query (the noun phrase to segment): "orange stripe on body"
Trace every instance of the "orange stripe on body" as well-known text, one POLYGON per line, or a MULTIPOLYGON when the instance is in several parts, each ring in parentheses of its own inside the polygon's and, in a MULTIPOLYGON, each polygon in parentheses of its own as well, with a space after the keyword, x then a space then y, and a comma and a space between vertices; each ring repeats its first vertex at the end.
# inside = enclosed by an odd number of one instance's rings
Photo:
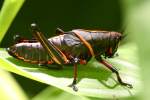
POLYGON ((91 45, 89 44, 91 43, 89 43, 80 35, 76 32, 74 32, 76 36, 80 39, 89 50, 92 56, 95 56, 94 52, 91 45))
POLYGON ((57 64, 61 64, 61 63, 51 51, 48 47, 45 42, 42 38, 40 34, 40 32, 36 32, 36 33, 38 37, 38 39, 39 37, 41 41, 44 45, 46 49, 51 57, 57 64))

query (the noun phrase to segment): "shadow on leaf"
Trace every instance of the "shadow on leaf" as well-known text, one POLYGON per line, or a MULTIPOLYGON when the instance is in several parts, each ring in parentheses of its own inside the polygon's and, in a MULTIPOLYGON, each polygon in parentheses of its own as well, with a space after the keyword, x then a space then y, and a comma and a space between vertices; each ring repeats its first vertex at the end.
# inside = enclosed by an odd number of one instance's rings
MULTIPOLYGON (((78 81, 79 83, 82 79, 86 78, 91 79, 96 79, 101 83, 99 84, 103 84, 106 87, 112 89, 119 85, 114 79, 115 78, 111 77, 111 71, 110 71, 104 66, 100 64, 94 59, 91 60, 87 63, 89 64, 84 65, 80 65, 79 63, 78 68, 78 81), (112 82, 107 82, 109 78, 110 81, 110 79, 114 81, 111 83, 112 82)), ((8 57, 7 60, 16 65, 22 69, 28 72, 44 73, 51 76, 59 78, 73 78, 73 65, 64 65, 62 69, 60 69, 57 65, 53 64, 54 65, 40 66, 35 64, 31 64, 17 59, 11 58, 13 57, 8 57)))

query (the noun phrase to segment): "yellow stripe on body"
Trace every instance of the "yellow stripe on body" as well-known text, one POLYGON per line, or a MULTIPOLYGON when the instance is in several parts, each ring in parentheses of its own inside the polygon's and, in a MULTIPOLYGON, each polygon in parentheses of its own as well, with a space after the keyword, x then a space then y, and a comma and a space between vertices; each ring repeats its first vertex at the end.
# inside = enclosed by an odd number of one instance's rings
POLYGON ((45 47, 48 52, 48 53, 51 57, 57 64, 61 64, 61 63, 51 51, 47 45, 46 44, 42 37, 41 38, 40 32, 36 32, 38 37, 41 41, 45 47))

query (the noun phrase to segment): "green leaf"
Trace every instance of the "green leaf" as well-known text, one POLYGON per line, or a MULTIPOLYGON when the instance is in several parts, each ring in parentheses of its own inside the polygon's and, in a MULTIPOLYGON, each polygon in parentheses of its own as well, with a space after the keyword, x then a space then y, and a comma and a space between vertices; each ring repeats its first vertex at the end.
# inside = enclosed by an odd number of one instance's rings
MULTIPOLYGON (((129 97, 135 95, 140 91, 141 85, 140 75, 139 71, 137 55, 137 49, 135 44, 127 44, 125 45, 120 47, 118 51, 120 57, 116 57, 111 59, 106 60, 116 66, 116 68, 120 70, 119 71, 123 80, 124 81, 132 84, 133 85, 133 89, 129 89, 126 87, 119 85, 116 79, 116 76, 109 71, 106 67, 100 64, 94 59, 90 60, 90 62, 86 65, 79 65, 78 68, 78 82, 77 86, 79 90, 78 92, 74 92, 68 85, 72 83, 73 77, 73 67, 71 66, 66 66, 61 70, 45 67, 40 67, 37 65, 29 64, 25 62, 16 59, 8 55, 6 51, 1 49, 0 54, 0 67, 7 70, 26 77, 37 81, 45 83, 63 90, 70 93, 81 96, 95 97, 98 98, 122 98, 129 97)), ((48 67, 52 67, 51 65, 48 67)))
POLYGON ((4 0, 4 2, 2 8, 0 12, 0 43, 3 38, 6 32, 11 24, 17 13, 21 7, 24 2, 24 0, 4 0))
POLYGON ((84 97, 73 95, 69 93, 63 91, 59 91, 61 90, 50 86, 48 87, 39 93, 39 94, 32 98, 32 100, 71 100, 69 99, 74 100, 91 100, 89 98, 85 97, 84 97))
POLYGON ((1 100, 28 100, 28 99, 20 87, 17 83, 9 73, 1 69, 0 70, 0 96, 1 100))

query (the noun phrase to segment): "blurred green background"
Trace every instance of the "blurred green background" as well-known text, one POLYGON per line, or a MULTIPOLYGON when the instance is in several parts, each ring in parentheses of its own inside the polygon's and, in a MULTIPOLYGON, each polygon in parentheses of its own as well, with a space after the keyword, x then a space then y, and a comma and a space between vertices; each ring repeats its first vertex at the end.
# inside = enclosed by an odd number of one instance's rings
MULTIPOLYGON (((149 37, 150 37, 150 0, 51 0, 47 1, 35 0, 26 0, 19 12, 13 21, 3 40, 0 45, 0 47, 7 47, 13 44, 13 36, 17 34, 28 38, 32 38, 30 27, 31 22, 37 22, 42 31, 46 36, 47 38, 54 35, 56 27, 59 27, 66 31, 71 31, 69 30, 78 28, 91 29, 99 29, 119 31, 127 30, 128 35, 133 42, 136 43, 139 51, 137 55, 139 59, 139 65, 141 66, 141 70, 144 88, 139 96, 139 100, 149 100, 148 96, 150 92, 150 85, 149 87, 150 82, 149 77, 150 69, 149 64, 150 66, 150 46, 148 45, 150 41, 149 37)), ((34 96, 41 91, 47 87, 47 85, 19 76, 15 74, 12 74, 28 96, 30 98, 34 96), (36 88, 34 87, 36 84, 36 88)), ((52 90, 51 97, 61 92, 66 93, 56 89, 56 88, 49 87, 46 91, 52 90)), ((5 0, 0 0, 0 9, 4 1, 5 0)), ((95 100, 97 98, 89 98, 95 100)), ((70 93, 68 97, 71 98, 70 93)), ((69 94, 63 94, 63 95, 67 95, 69 94)))

